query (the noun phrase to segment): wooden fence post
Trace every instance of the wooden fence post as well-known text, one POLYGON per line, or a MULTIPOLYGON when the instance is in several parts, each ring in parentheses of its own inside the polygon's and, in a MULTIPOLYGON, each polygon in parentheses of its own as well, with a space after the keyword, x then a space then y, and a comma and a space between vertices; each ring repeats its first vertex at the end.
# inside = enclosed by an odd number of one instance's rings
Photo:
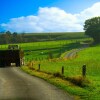
POLYGON ((40 71, 40 63, 38 66, 38 71, 40 71))
POLYGON ((86 77, 86 67, 85 63, 82 67, 82 76, 85 77, 86 77))
POLYGON ((63 76, 64 74, 64 66, 62 66, 62 72, 61 70, 63 76))
POLYGON ((32 61, 32 65, 33 67, 33 63, 32 61))

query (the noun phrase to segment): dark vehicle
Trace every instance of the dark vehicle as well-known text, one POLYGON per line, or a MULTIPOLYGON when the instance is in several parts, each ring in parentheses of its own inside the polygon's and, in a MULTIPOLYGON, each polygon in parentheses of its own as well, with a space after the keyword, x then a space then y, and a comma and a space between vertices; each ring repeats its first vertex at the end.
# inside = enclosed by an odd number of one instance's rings
POLYGON ((0 67, 8 66, 12 66, 12 65, 16 66, 20 66, 24 64, 24 54, 23 50, 22 50, 18 48, 20 46, 14 45, 10 46, 12 45, 8 46, 8 49, 6 50, 0 50, 0 67))

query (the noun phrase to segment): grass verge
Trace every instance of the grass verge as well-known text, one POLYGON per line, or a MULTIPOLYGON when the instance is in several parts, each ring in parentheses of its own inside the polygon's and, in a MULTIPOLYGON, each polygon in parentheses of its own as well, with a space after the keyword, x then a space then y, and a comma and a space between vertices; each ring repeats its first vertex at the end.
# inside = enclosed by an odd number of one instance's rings
MULTIPOLYGON (((57 73, 58 76, 55 76, 56 73, 54 74, 44 72, 33 69, 31 69, 27 66, 24 66, 20 68, 29 74, 40 78, 41 78, 54 85, 61 89, 62 89, 69 93, 69 94, 74 96, 75 100, 81 100, 79 99, 84 100, 84 95, 85 97, 88 93, 88 91, 85 91, 87 90, 82 87, 74 84, 75 80, 76 82, 78 80, 79 82, 80 77, 79 79, 77 78, 67 78, 69 79, 62 77, 60 74, 60 77, 57 73), (74 82, 72 82, 73 80, 74 82), (81 95, 81 99, 80 97, 81 95)), ((82 82, 82 79, 81 80, 82 82)))

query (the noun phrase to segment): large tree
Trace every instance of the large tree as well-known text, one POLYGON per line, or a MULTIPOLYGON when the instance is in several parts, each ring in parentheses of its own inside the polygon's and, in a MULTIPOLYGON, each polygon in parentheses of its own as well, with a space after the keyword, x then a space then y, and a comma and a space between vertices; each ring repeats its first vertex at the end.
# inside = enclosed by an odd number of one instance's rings
POLYGON ((100 43, 100 17, 96 17, 89 19, 85 21, 84 30, 85 30, 85 34, 93 38, 95 43, 100 43))

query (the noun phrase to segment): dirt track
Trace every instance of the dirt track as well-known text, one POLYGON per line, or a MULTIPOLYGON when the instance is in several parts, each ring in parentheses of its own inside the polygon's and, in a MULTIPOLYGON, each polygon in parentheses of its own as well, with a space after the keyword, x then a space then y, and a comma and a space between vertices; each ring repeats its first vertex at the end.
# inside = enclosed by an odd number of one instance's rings
POLYGON ((83 47, 85 48, 81 48, 70 51, 69 53, 65 55, 65 58, 70 59, 74 58, 74 57, 78 55, 76 54, 87 47, 83 47))
POLYGON ((68 94, 54 86, 48 83, 43 80, 36 77, 31 76, 27 74, 20 70, 20 68, 16 67, 9 67, 5 68, 0 68, 0 100, 73 100, 73 98, 68 95, 68 94))

